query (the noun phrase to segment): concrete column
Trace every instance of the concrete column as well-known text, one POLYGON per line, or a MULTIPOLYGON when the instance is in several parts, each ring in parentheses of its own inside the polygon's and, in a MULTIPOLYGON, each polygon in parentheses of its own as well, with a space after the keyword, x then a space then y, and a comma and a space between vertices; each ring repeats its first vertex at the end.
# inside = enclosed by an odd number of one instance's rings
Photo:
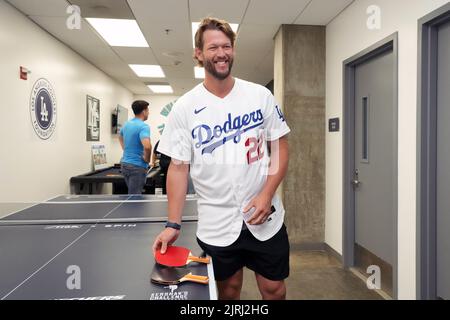
POLYGON ((325 53, 326 34, 324 26, 282 25, 275 38, 274 77, 274 95, 281 106, 291 130, 289 137, 290 153, 290 162, 288 172, 281 188, 282 197, 286 211, 286 223, 291 243, 295 247, 311 248, 324 242, 325 200, 325 53))

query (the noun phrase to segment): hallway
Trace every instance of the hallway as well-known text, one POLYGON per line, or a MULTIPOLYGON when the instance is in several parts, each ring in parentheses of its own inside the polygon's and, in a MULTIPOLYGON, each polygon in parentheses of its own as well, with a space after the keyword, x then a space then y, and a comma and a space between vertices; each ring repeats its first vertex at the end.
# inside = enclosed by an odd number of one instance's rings
MULTIPOLYGON (((377 300, 383 299, 379 294, 374 291, 368 289, 364 282, 352 272, 343 268, 337 258, 329 254, 325 251, 308 251, 292 250, 290 261, 290 276, 287 281, 287 299, 292 300, 377 300)), ((246 300, 260 300, 260 294, 252 271, 245 269, 244 274, 244 282, 241 299, 246 300)))

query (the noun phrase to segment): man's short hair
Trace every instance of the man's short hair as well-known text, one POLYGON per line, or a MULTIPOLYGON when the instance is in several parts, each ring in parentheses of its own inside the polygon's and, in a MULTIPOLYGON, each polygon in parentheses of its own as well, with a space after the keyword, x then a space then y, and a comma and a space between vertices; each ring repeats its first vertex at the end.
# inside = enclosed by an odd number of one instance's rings
MULTIPOLYGON (((233 48, 235 43, 236 35, 227 21, 211 17, 207 17, 202 20, 199 25, 195 35, 195 48, 202 50, 204 44, 203 35, 205 31, 210 30, 215 30, 222 31, 230 40, 233 48)), ((196 59, 200 67, 203 67, 203 63, 196 58, 194 53, 194 59, 196 59)))
POLYGON ((139 100, 132 102, 132 108, 135 115, 137 115, 141 114, 144 110, 148 108, 149 104, 147 101, 139 100))

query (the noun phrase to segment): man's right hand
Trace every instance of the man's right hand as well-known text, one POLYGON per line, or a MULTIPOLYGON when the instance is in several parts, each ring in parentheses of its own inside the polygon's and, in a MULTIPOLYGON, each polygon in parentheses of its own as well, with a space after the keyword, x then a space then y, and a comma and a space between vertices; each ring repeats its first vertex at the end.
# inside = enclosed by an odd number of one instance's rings
POLYGON ((157 236, 155 240, 152 248, 153 250, 153 254, 155 255, 157 250, 161 250, 161 252, 163 255, 166 251, 168 245, 170 245, 175 242, 178 237, 180 233, 180 231, 169 227, 164 230, 157 236))

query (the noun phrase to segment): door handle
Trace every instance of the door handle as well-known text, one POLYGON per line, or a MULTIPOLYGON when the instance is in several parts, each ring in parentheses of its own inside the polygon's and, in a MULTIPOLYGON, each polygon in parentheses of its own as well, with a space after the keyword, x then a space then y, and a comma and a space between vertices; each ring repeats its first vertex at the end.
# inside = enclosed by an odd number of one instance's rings
POLYGON ((361 182, 360 180, 359 182, 359 170, 357 169, 355 169, 354 174, 354 178, 351 182, 351 184, 352 184, 354 188, 358 188, 360 186, 361 182))
POLYGON ((356 180, 352 180, 351 183, 355 188, 359 187, 361 183, 361 181, 354 179, 356 180))

